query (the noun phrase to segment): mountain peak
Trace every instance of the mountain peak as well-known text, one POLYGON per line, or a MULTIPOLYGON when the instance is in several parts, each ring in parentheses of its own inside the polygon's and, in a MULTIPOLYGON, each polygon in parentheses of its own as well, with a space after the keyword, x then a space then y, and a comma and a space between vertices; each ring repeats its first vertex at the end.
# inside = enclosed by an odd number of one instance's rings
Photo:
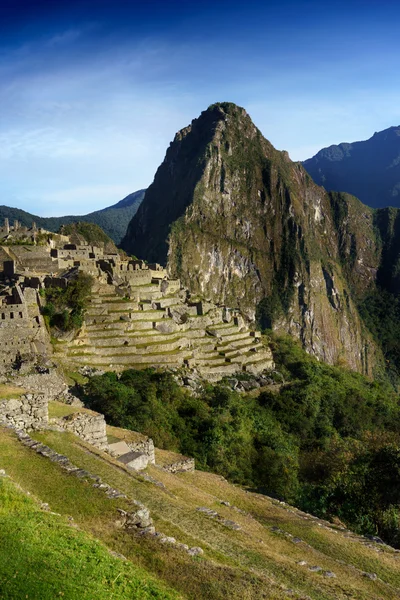
MULTIPOLYGON (((355 265, 361 273, 355 285, 360 288, 369 285, 372 275, 363 265, 372 265, 374 259, 365 240, 370 234, 371 217, 366 207, 366 224, 352 215, 358 211, 358 201, 332 197, 313 183, 300 164, 291 162, 286 153, 277 151, 262 135, 244 109, 231 103, 215 103, 175 136, 137 213, 130 223, 123 244, 125 251, 168 266, 170 276, 181 280, 197 296, 220 305, 237 308, 250 320, 254 320, 257 309, 264 313, 264 326, 287 332, 299 337, 310 352, 329 362, 335 362, 342 354, 351 368, 369 372, 373 363, 373 350, 368 362, 364 359, 365 348, 369 341, 364 335, 355 307, 350 300, 350 292, 345 287, 340 254, 350 238, 357 247, 361 266, 355 265), (351 235, 341 234, 336 229, 335 214, 350 213, 351 235), (340 234, 346 242, 338 243, 340 234)), ((346 265, 352 269, 346 253, 346 265)), ((243 360, 250 360, 251 356, 242 356, 243 360)))
POLYGON ((218 111, 224 114, 230 114, 232 115, 237 114, 248 115, 245 109, 231 102, 217 102, 210 105, 205 112, 214 112, 218 111))
POLYGON ((361 201, 374 208, 380 208, 388 206, 400 207, 400 126, 393 126, 375 133, 368 140, 349 143, 343 143, 324 148, 311 158, 302 163, 305 168, 317 184, 322 185, 328 190, 346 192, 357 196, 361 201))

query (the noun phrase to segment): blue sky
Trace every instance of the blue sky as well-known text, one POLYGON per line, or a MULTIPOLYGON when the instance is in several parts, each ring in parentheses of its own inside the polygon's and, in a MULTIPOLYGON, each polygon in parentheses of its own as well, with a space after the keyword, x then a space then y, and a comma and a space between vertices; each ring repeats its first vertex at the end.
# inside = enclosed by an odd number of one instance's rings
POLYGON ((399 34, 400 4, 389 1, 314 1, 248 2, 170 0, 139 2, 128 0, 0 0, 0 204, 16 206, 41 215, 82 214, 115 203, 129 193, 150 184, 174 134, 215 101, 231 101, 245 107, 264 135, 279 149, 286 149, 294 160, 306 159, 328 144, 369 138, 374 132, 400 123, 399 34))

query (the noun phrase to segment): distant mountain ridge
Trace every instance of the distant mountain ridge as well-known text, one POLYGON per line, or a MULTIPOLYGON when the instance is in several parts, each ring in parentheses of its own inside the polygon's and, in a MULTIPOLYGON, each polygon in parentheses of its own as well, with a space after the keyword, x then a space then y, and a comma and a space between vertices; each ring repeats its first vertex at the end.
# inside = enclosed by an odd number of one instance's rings
POLYGON ((78 221, 93 223, 101 227, 108 236, 117 244, 119 243, 126 233, 127 226, 139 207, 145 194, 145 190, 139 190, 132 193, 114 205, 106 208, 83 215, 69 215, 58 217, 41 217, 17 208, 14 208, 3 205, 0 206, 0 224, 8 217, 11 225, 14 220, 18 220, 23 226, 31 227, 33 221, 36 222, 37 226, 55 232, 63 225, 67 225, 78 221))
POLYGON ((302 164, 317 184, 324 186, 326 190, 345 192, 353 194, 366 204, 374 208, 380 208, 388 206, 400 207, 400 126, 394 126, 376 133, 368 140, 351 143, 343 143, 322 149, 312 158, 305 160, 302 164))

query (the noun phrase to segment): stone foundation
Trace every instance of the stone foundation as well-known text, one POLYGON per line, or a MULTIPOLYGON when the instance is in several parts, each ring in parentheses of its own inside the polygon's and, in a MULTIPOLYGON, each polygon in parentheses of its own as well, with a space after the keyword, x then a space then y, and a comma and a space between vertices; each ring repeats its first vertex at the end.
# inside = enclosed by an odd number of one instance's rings
POLYGON ((106 431, 106 424, 104 416, 100 414, 78 412, 58 420, 57 424, 64 429, 73 433, 78 436, 83 440, 101 450, 106 450, 108 446, 106 431))
POLYGON ((148 458, 148 462, 155 465, 155 450, 153 440, 150 438, 145 438, 145 439, 135 442, 130 441, 126 443, 132 451, 141 453, 145 454, 148 458))
POLYGON ((193 472, 195 469, 195 460, 192 458, 187 458, 172 464, 163 466, 163 470, 167 471, 171 473, 188 472, 193 472))
POLYGON ((31 394, 27 394, 18 399, 0 400, 0 422, 14 427, 21 430, 34 429, 40 429, 48 425, 48 403, 44 396, 31 394))
POLYGON ((42 373, 44 374, 35 373, 27 375, 17 376, 13 376, 13 385, 17 385, 23 387, 43 396, 49 401, 54 399, 68 391, 68 386, 62 376, 55 370, 51 370, 50 373, 42 373))

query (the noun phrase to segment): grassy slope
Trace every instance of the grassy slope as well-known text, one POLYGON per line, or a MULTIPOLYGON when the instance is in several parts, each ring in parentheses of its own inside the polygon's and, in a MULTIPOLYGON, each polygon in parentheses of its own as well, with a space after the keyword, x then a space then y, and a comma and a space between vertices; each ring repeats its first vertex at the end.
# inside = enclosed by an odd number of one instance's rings
POLYGON ((33 600, 51 600, 60 597, 72 600, 110 600, 124 600, 128 598, 170 600, 179 597, 173 592, 168 592, 164 585, 158 583, 145 571, 136 567, 131 563, 112 556, 104 545, 87 534, 71 527, 71 522, 63 516, 41 510, 40 505, 24 493, 8 478, 0 478, 0 485, 0 596, 2 600, 25 598, 33 600))
POLYGON ((287 588, 297 591, 291 597, 300 598, 306 595, 313 599, 396 599, 400 594, 399 554, 392 550, 372 545, 344 531, 327 527, 318 519, 306 518, 299 512, 268 498, 246 492, 217 476, 200 472, 172 475, 153 466, 148 469, 149 474, 166 485, 166 490, 144 480, 140 475, 130 474, 105 455, 90 448, 71 435, 53 431, 34 435, 54 449, 67 455, 75 464, 101 476, 106 481, 149 507, 157 530, 174 537, 180 542, 201 546, 205 552, 204 557, 192 558, 183 552, 150 539, 129 534, 115 527, 116 509, 126 507, 127 500, 110 500, 89 484, 66 474, 55 464, 24 447, 7 431, 0 434, 0 465, 23 487, 50 504, 52 510, 73 516, 79 527, 98 538, 110 548, 123 554, 136 565, 146 569, 172 586, 186 598, 201 599, 233 599, 288 598, 287 588), (200 506, 206 506, 241 525, 242 531, 234 531, 195 510, 200 506), (337 574, 335 579, 308 570, 314 564, 337 574), (283 533, 271 531, 272 525, 301 539, 298 543, 283 533), (363 576, 362 571, 377 573, 378 578, 375 582, 363 576), (245 512, 221 505, 220 500, 227 500, 245 512), (302 560, 308 561, 306 566, 297 565, 302 560))
POLYGON ((13 398, 20 398, 21 396, 26 390, 22 389, 22 388, 4 384, 0 384, 0 400, 7 400, 13 398))

